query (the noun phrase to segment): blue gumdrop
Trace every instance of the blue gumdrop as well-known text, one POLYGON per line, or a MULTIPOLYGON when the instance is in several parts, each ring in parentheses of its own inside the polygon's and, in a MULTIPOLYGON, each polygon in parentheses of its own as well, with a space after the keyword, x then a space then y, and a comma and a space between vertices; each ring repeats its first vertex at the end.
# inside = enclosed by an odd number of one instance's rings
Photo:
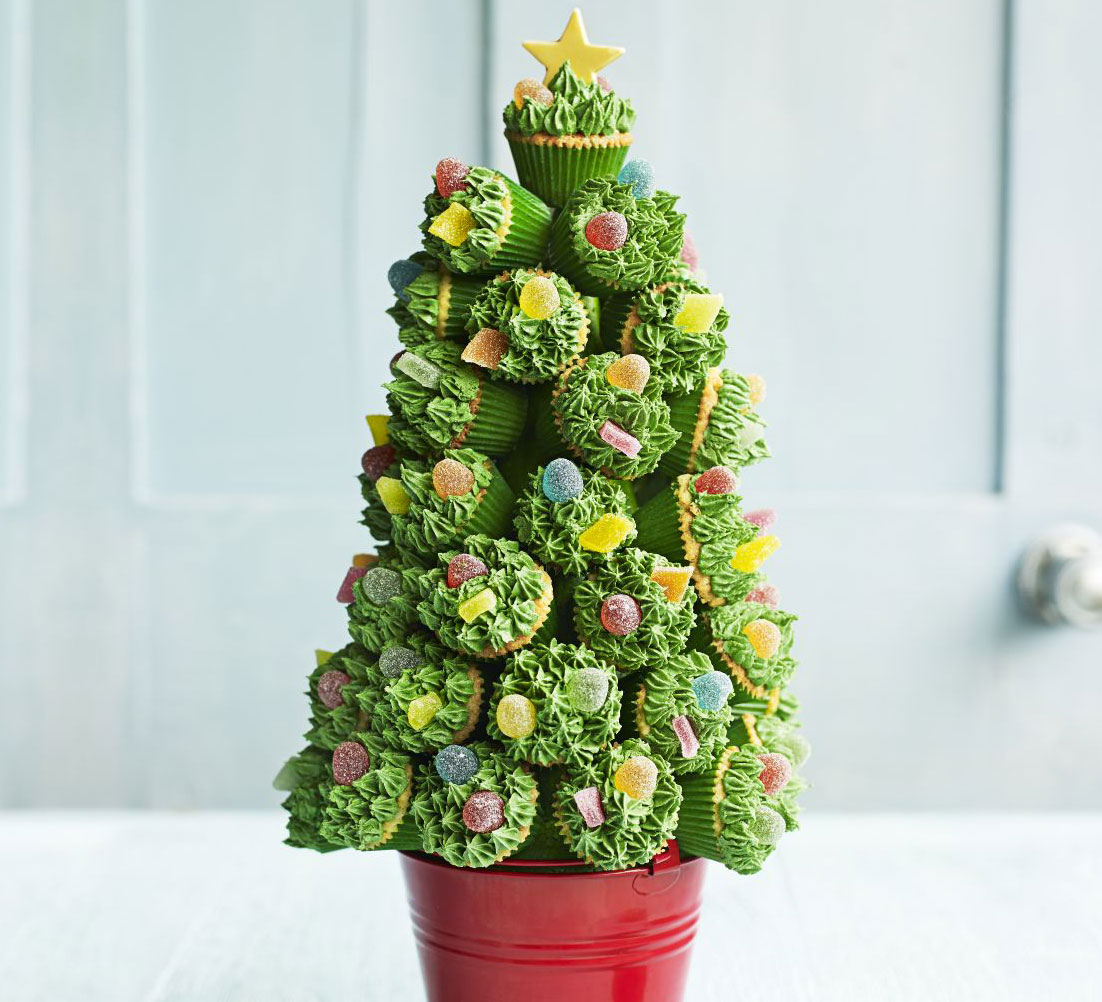
POLYGON ((541 486, 544 497, 553 502, 560 503, 573 499, 582 493, 584 485, 580 471, 572 461, 564 458, 558 458, 551 461, 546 467, 542 477, 541 486))
POLYGON ((422 266, 416 262, 409 259, 401 259, 394 262, 387 271, 387 279, 396 296, 403 302, 409 302, 410 296, 404 290, 411 282, 422 274, 423 270, 422 266))
POLYGON ((630 185, 632 194, 636 199, 649 198, 655 193, 654 171, 652 166, 648 161, 641 159, 627 161, 621 169, 617 179, 620 184, 630 185))
POLYGON ((733 684, 730 677, 726 674, 717 670, 712 670, 693 679, 691 683, 698 707, 703 711, 709 711, 714 712, 722 709, 733 690, 733 684))
POLYGON ((454 744, 442 748, 434 757, 434 765, 438 774, 445 782, 459 784, 466 783, 475 776, 480 767, 479 760, 475 752, 465 746, 454 744))

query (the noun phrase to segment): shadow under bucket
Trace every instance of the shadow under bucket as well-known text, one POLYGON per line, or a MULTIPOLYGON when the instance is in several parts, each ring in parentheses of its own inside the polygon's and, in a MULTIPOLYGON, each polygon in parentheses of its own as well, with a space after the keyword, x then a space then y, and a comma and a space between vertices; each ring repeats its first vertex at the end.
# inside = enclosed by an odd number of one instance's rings
POLYGON ((675 840, 647 866, 615 872, 578 872, 586 865, 580 861, 507 860, 491 871, 456 868, 420 853, 402 853, 402 864, 428 1002, 678 1002, 682 999, 700 907, 705 860, 680 860, 675 840))

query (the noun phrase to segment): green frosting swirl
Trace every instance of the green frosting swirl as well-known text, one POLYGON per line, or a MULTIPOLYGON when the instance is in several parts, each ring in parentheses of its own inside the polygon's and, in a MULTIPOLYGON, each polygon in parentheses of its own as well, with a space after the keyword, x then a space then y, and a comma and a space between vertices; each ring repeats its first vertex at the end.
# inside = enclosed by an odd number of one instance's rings
POLYGON ((716 465, 726 465, 735 469, 761 461, 770 455, 768 446, 762 435, 747 441, 744 430, 754 425, 765 427, 757 413, 750 410, 750 387, 744 376, 725 369, 722 373, 722 382, 717 401, 711 412, 701 443, 695 455, 695 469, 701 471, 716 465))
POLYGON ((384 749, 372 735, 357 734, 353 737, 367 748, 370 756, 370 769, 350 785, 333 784, 330 789, 320 829, 321 836, 330 842, 364 851, 378 848, 405 814, 412 792, 412 772, 409 757, 398 752, 384 749))
POLYGON ((311 744, 330 751, 347 738, 353 731, 362 730, 366 725, 370 715, 361 708, 359 694, 366 691, 370 697, 381 695, 381 690, 372 684, 369 670, 374 658, 360 645, 353 643, 334 653, 327 662, 316 667, 309 677, 307 695, 310 701, 310 726, 304 737, 311 744), (343 671, 352 680, 341 689, 342 703, 333 709, 326 707, 317 696, 317 684, 323 675, 332 670, 343 671))
POLYGON ((629 101, 601 88, 598 82, 586 83, 574 73, 567 59, 547 85, 553 96, 552 104, 544 105, 526 96, 520 109, 510 100, 503 113, 503 120, 508 131, 527 136, 542 133, 557 136, 573 134, 596 135, 609 135, 630 131, 635 119, 635 113, 629 101))
POLYGON ((284 780, 291 790, 281 805, 288 812, 286 844, 293 847, 312 849, 319 852, 327 852, 342 848, 343 844, 330 841, 321 834, 320 829, 333 783, 329 753, 318 748, 308 747, 287 762, 277 778, 277 788, 283 788, 284 780))
POLYGON ((602 869, 622 869, 646 863, 664 848, 676 827, 681 799, 681 791, 667 762, 644 741, 631 739, 588 762, 568 769, 556 792, 555 804, 567 843, 576 854, 602 869), (618 769, 629 757, 647 756, 657 765, 658 779, 654 795, 648 800, 635 800, 615 787, 614 778, 618 769), (575 792, 594 786, 599 792, 606 820, 596 828, 588 827, 573 798, 575 792))
POLYGON ((754 539, 758 533, 758 527, 740 517, 742 498, 737 495, 716 495, 697 492, 695 488, 696 475, 686 474, 678 478, 671 488, 676 493, 682 485, 688 492, 692 517, 689 526, 690 536, 700 546, 695 562, 697 578, 705 578, 713 595, 731 601, 742 600, 761 579, 761 574, 736 571, 731 565, 731 560, 737 547, 754 539))
POLYGON ((704 615, 714 636, 722 640, 727 656, 743 668, 747 676, 754 684, 771 689, 786 685, 796 669, 797 662, 788 656, 793 642, 793 624, 798 617, 794 614, 755 603, 739 602, 708 609, 704 615), (743 630, 749 623, 762 618, 775 624, 781 632, 781 643, 776 655, 767 659, 759 656, 743 630))
POLYGON ((433 751, 465 739, 476 723, 481 707, 482 689, 481 676, 477 669, 456 659, 449 658, 435 662, 426 660, 419 668, 405 671, 388 685, 386 691, 386 711, 373 717, 375 729, 387 745, 394 749, 420 753, 433 751), (441 707, 429 723, 418 731, 409 722, 408 711, 413 700, 434 693, 440 701, 441 707))
POLYGON ((396 571, 401 576, 400 591, 384 604, 378 605, 364 593, 363 583, 367 575, 356 581, 353 587, 354 601, 349 607, 349 633, 371 652, 378 653, 389 643, 400 642, 417 624, 418 579, 423 570, 410 566, 395 557, 379 561, 375 566, 396 571))
POLYGON ((577 765, 589 760, 613 740, 619 728, 621 694, 614 670, 585 648, 552 640, 548 644, 525 648, 511 655, 502 674, 496 683, 488 716, 487 728, 488 736, 503 743, 506 755, 538 765, 566 764, 577 765), (507 737, 498 726, 496 716, 497 707, 502 698, 514 694, 522 695, 533 703, 536 713, 536 727, 530 735, 517 738, 507 737), (567 686, 574 674, 585 669, 600 671, 608 680, 608 695, 600 709, 584 713, 575 708, 567 694, 567 686))
POLYGON ((419 224, 423 234, 423 246, 428 253, 440 260, 453 272, 468 274, 486 270, 504 242, 499 232, 509 221, 509 189, 501 175, 487 167, 472 167, 465 176, 466 188, 445 198, 438 194, 434 185, 432 190, 424 199, 425 219, 419 224), (429 232, 432 222, 452 203, 459 203, 470 211, 476 224, 460 247, 454 247, 429 232))
POLYGON ((769 807, 780 813, 786 824, 786 831, 795 828, 794 818, 791 823, 784 806, 778 798, 767 796, 758 777, 761 771, 761 764, 757 757, 763 749, 753 745, 745 745, 732 753, 721 781, 723 798, 716 808, 722 828, 716 842, 724 865, 738 873, 748 875, 758 872, 776 846, 759 841, 754 834, 753 823, 757 809, 762 806, 769 807))

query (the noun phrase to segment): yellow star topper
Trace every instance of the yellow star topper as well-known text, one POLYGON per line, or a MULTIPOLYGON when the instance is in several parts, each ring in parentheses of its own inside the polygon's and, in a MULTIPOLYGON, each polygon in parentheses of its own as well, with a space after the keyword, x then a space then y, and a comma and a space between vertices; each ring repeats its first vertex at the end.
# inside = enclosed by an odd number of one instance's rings
POLYGON ((571 14, 564 32, 557 42, 524 41, 523 46, 548 69, 543 83, 548 85, 563 63, 569 60, 573 72, 585 82, 590 83, 596 78, 597 72, 622 55, 625 51, 622 47, 594 45, 589 42, 580 9, 575 8, 571 14))

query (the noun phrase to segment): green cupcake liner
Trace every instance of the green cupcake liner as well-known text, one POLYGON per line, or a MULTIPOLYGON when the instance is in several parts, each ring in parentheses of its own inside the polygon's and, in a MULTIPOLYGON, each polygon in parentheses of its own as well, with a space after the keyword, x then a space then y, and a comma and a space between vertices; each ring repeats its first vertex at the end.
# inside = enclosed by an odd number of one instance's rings
POLYGON ((723 862, 717 843, 714 828, 714 806, 713 802, 715 775, 714 770, 702 776, 679 776, 683 796, 676 835, 681 853, 723 862))
POLYGON ((639 508, 634 516, 638 533, 636 545, 643 549, 660 554, 679 564, 686 559, 680 529, 680 508, 674 489, 668 486, 639 508))
POLYGON ((572 191, 586 180, 596 177, 616 177, 626 158, 630 144, 614 146, 574 147, 528 142, 506 135, 520 182, 549 205, 558 208, 564 205, 572 191))
POLYGON ((451 275, 448 308, 444 320, 443 337, 466 341, 468 336, 465 326, 469 315, 470 309, 483 287, 483 283, 479 280, 456 275, 451 275))
POLYGON ((468 433, 462 444, 492 456, 505 454, 515 446, 525 426, 527 415, 527 398, 523 392, 482 378, 480 382, 480 397, 479 408, 468 428, 468 433))
POLYGON ((539 463, 548 458, 567 454, 567 448, 560 434, 551 405, 551 393, 548 385, 533 393, 531 400, 532 415, 531 428, 534 451, 539 463))
POLYGON ((701 389, 691 394, 666 397, 670 412, 670 423, 681 435, 674 445, 662 458, 659 464, 659 469, 668 476, 675 477, 686 472, 690 472, 690 456, 693 437, 700 409, 701 389))
POLYGON ((551 209, 535 195, 503 175, 499 175, 509 189, 511 200, 511 211, 508 223, 508 231, 502 245, 489 263, 492 268, 504 270, 519 267, 535 267, 543 261, 549 236, 552 217, 551 209))
POLYGON ((519 494, 527 490, 533 473, 540 464, 539 454, 530 448, 525 448, 523 439, 521 444, 498 463, 498 469, 514 493, 519 494))
POLYGON ((491 481, 471 518, 464 529, 464 533, 482 533, 494 537, 508 534, 515 502, 515 493, 495 465, 491 471, 491 481))
POLYGON ((422 851, 422 842, 420 829, 408 809, 398 827, 390 838, 382 845, 377 847, 376 851, 392 850, 405 851, 422 851))
POLYGON ((603 324, 601 330, 603 343, 606 351, 612 351, 618 354, 622 354, 621 338, 623 329, 634 307, 637 293, 628 293, 605 298, 603 306, 603 324))
POLYGON ((581 300, 589 318, 590 330, 587 346, 583 354, 598 354, 602 345, 601 335, 603 318, 601 302, 597 296, 581 296, 581 300))

